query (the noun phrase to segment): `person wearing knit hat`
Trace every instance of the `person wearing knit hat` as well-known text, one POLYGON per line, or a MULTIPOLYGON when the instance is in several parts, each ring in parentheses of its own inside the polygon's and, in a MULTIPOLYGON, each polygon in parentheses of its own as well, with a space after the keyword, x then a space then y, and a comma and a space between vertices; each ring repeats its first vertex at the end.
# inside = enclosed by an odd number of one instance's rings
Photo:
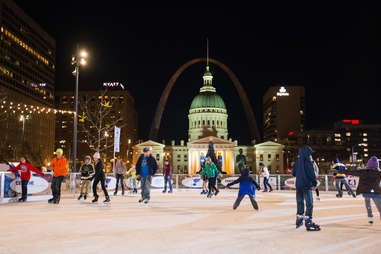
POLYGON ((373 200, 381 216, 381 188, 380 184, 381 178, 381 170, 380 172, 378 157, 373 156, 368 160, 366 169, 356 170, 346 170, 345 173, 349 175, 358 176, 359 178, 359 183, 356 191, 356 195, 362 194, 365 200, 365 206, 367 210, 368 216, 368 220, 370 224, 373 224, 373 216, 371 204, 371 199, 373 200))
POLYGON ((60 202, 61 190, 61 185, 63 180, 67 173, 67 161, 65 157, 63 155, 63 149, 59 148, 56 151, 56 157, 53 159, 48 168, 53 171, 53 177, 51 185, 51 186, 52 193, 53 197, 47 201, 50 203, 54 203, 57 204, 60 202))
POLYGON ((89 179, 93 176, 94 172, 94 169, 91 163, 91 155, 90 157, 89 155, 85 157, 84 162, 84 163, 81 167, 80 171, 81 175, 81 182, 80 195, 78 198, 79 201, 83 196, 86 201, 87 198, 89 186, 91 181, 89 179))
POLYGON ((335 177, 335 183, 338 193, 335 197, 342 198, 343 194, 342 187, 343 184, 348 192, 348 195, 350 195, 354 197, 356 197, 356 196, 351 188, 348 183, 346 177, 345 173, 347 169, 345 165, 344 164, 340 162, 338 158, 336 158, 332 167, 333 172, 335 177))

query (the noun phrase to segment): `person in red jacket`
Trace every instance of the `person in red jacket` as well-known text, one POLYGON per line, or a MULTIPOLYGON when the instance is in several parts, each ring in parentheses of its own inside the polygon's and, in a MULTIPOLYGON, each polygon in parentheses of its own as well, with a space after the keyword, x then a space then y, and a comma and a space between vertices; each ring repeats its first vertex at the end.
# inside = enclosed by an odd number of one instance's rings
POLYGON ((20 162, 18 166, 8 169, 8 171, 19 171, 21 180, 22 192, 22 196, 19 200, 19 202, 25 202, 27 199, 27 186, 29 181, 31 177, 31 171, 32 171, 42 176, 44 176, 44 175, 41 171, 34 167, 29 163, 25 157, 21 157, 20 162))
POLYGON ((164 162, 163 174, 164 176, 164 188, 163 193, 166 193, 167 189, 167 182, 169 186, 169 192, 167 193, 172 193, 173 189, 172 188, 172 166, 167 158, 164 162))

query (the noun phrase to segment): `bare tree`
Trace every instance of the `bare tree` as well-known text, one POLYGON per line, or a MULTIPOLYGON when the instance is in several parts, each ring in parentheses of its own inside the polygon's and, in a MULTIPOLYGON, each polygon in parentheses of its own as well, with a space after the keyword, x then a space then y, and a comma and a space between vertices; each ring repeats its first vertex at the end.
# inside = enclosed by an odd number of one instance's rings
POLYGON ((107 96, 107 90, 102 91, 102 92, 97 100, 94 99, 94 97, 89 97, 85 96, 79 99, 79 103, 82 114, 79 113, 79 122, 83 130, 86 134, 86 138, 88 146, 92 150, 101 152, 113 146, 113 141, 108 144, 106 143, 108 136, 104 134, 108 133, 112 133, 115 126, 122 127, 125 125, 122 125, 123 117, 114 112, 113 105, 116 100, 109 96, 107 96))

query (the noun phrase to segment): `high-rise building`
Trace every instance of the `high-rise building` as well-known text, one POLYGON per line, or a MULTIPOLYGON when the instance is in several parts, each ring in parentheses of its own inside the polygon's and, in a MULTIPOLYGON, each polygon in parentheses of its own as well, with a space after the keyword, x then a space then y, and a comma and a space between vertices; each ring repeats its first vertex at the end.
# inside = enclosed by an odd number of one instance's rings
MULTIPOLYGON (((131 94, 126 90, 100 90, 98 91, 79 91, 79 104, 78 141, 78 149, 77 158, 80 162, 85 155, 89 155, 99 148, 104 158, 109 160, 113 158, 114 131, 112 129, 114 125, 121 127, 120 146, 120 152, 116 154, 125 160, 132 159, 132 146, 136 143, 138 138, 137 127, 137 113, 135 109, 135 101, 131 94), (99 113, 101 109, 103 113, 99 113)), ((72 161, 73 137, 73 115, 65 114, 58 114, 56 121, 56 146, 65 149, 66 153, 69 157, 69 161, 72 161)), ((57 107, 62 110, 74 110, 74 92, 56 92, 56 99, 57 107)))
POLYGON ((55 60, 56 42, 47 32, 12 1, 8 0, 0 0, 0 99, 2 100, 0 126, 2 130, 0 136, 0 152, 3 158, 17 161, 22 153, 39 166, 50 157, 54 150, 54 129, 55 115, 52 110, 48 112, 48 108, 52 108, 54 104, 55 72, 55 60), (42 113, 43 108, 47 110, 42 113))
POLYGON ((263 97, 264 127, 264 141, 272 141, 281 143, 289 135, 296 132, 303 132, 305 121, 305 91, 304 87, 298 86, 275 86, 268 89, 263 97))

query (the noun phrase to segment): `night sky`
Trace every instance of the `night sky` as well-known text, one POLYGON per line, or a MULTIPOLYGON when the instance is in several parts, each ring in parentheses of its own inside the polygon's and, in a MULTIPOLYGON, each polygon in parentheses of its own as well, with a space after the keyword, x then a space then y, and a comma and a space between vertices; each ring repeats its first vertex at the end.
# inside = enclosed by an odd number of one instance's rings
MULTIPOLYGON (((172 74, 183 64, 191 59, 206 56, 205 38, 209 37, 211 57, 221 61, 233 70, 243 85, 251 102, 260 130, 262 126, 262 97, 267 87, 274 85, 304 85, 307 92, 307 128, 321 128, 331 122, 345 118, 361 119, 371 123, 380 123, 379 100, 381 41, 381 24, 375 8, 357 6, 309 6, 273 5, 268 7, 252 6, 231 6, 221 9, 217 6, 208 9, 205 4, 186 9, 160 8, 133 8, 122 1, 106 1, 101 4, 90 1, 15 1, 22 8, 56 39, 57 49, 56 90, 74 90, 74 84, 70 61, 77 42, 87 49, 90 55, 88 67, 82 69, 80 80, 80 89, 99 89, 104 81, 121 81, 136 99, 136 108, 139 115, 139 136, 143 139, 147 138, 157 104, 162 91, 172 74)), ((192 66, 180 77, 170 95, 162 121, 160 136, 168 139, 186 139, 188 124, 187 116, 190 104, 202 84, 204 65, 200 63, 192 66)), ((232 138, 248 144, 250 139, 245 116, 239 97, 227 75, 216 66, 211 66, 215 87, 226 103, 229 115, 229 131, 232 138)))

